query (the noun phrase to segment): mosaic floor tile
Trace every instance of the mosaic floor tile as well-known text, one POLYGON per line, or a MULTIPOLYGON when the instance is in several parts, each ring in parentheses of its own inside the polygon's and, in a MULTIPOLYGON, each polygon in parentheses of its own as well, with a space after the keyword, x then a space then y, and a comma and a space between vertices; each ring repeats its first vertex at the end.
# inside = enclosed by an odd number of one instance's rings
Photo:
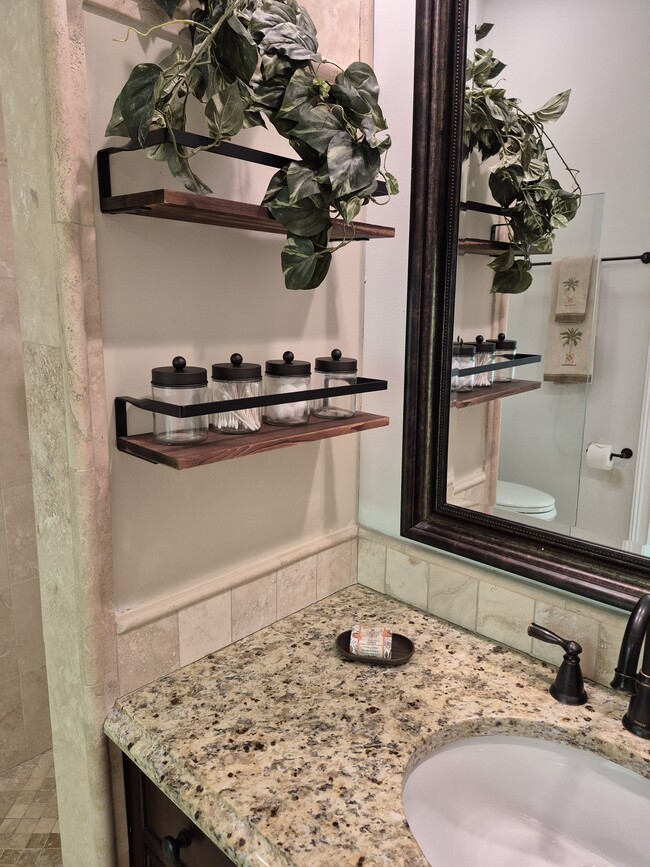
POLYGON ((52 750, 0 774, 0 867, 63 867, 60 842, 52 750))

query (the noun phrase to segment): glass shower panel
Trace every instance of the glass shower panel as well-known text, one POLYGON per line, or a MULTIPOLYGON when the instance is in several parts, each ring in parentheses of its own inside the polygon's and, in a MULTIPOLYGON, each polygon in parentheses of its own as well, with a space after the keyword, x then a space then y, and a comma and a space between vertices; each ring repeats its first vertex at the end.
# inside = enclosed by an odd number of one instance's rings
MULTIPOLYGON (((552 255, 533 256, 533 283, 526 292, 508 297, 507 336, 518 341, 518 351, 542 355, 542 363, 518 369, 517 375, 543 382, 538 390, 502 400, 498 468, 498 480, 512 482, 543 492, 554 499, 556 514, 548 528, 556 532, 569 532, 576 524, 578 509, 586 407, 592 378, 598 302, 598 269, 601 232, 604 208, 604 194, 585 195, 577 215, 567 227, 557 232, 552 255), (585 315, 580 321, 557 321, 557 298, 568 298, 576 291, 575 280, 569 276, 568 257, 580 257, 584 263, 594 260, 585 315)), ((542 519, 520 516, 513 519, 536 524, 542 519)), ((496 512, 512 520, 513 514, 496 512)))

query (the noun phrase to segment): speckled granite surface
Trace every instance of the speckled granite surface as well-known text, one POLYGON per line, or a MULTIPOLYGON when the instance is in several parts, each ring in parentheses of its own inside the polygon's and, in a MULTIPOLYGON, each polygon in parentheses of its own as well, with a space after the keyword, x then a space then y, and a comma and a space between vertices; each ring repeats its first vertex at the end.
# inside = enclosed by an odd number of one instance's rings
POLYGON ((556 670, 365 588, 355 585, 119 700, 105 722, 105 733, 238 864, 275 867, 349 867, 379 865, 427 865, 405 822, 401 796, 404 774, 435 746, 468 735, 502 733, 539 736, 592 749, 650 778, 650 744, 626 732, 619 721, 627 706, 626 697, 588 683, 589 703, 576 709, 557 704, 547 692, 556 670), (402 667, 386 668, 343 660, 334 647, 335 635, 359 621, 385 623, 414 640, 416 650, 411 662, 402 667))

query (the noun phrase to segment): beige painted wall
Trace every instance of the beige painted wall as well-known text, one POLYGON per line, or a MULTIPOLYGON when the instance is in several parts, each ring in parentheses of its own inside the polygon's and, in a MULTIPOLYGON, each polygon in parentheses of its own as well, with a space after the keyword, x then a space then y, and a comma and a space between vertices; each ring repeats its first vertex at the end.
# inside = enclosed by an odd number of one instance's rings
POLYGON ((32 483, 29 450, 21 336, 15 275, 12 220, 3 122, 0 110, 0 366, 2 373, 0 384, 0 742, 0 772, 41 753, 51 746, 51 736, 40 598, 32 483))
MULTIPOLYGON (((312 360, 339 345, 347 355, 360 356, 364 249, 354 244, 337 254, 326 284, 308 293, 285 290, 280 265, 281 239, 274 236, 130 216, 103 216, 95 209, 107 398, 109 409, 116 394, 148 395, 151 367, 168 364, 174 355, 183 354, 190 363, 207 367, 239 350, 247 360, 262 362, 290 348, 298 358, 312 360)), ((358 438, 348 437, 179 473, 130 458, 110 448, 116 606, 122 611, 189 590, 293 547, 356 524, 358 438)), ((134 63, 159 58, 171 49, 165 38, 113 41, 125 36, 125 22, 89 7, 84 14, 91 152, 105 145, 104 130, 115 98, 134 63)), ((325 11, 311 2, 324 54, 344 65, 360 56, 360 0, 347 0, 325 11)), ((258 204, 270 178, 271 170, 202 154, 196 168, 219 196, 258 204)), ((112 159, 115 192, 176 185, 161 167, 136 154, 112 159)), ((273 133, 254 129, 237 139, 252 146, 290 155, 287 144, 273 133)), ((134 430, 150 430, 150 419, 134 412, 129 418, 134 430)))

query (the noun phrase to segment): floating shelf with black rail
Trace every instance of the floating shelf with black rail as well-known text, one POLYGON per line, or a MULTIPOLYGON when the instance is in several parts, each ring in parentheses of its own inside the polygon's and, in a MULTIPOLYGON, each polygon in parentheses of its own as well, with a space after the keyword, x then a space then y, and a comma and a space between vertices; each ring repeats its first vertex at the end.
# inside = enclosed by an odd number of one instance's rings
MULTIPOLYGON (((482 387, 476 387, 470 392, 451 391, 451 406, 459 409, 488 402, 505 397, 536 390, 542 386, 540 381, 513 379, 509 381, 495 382, 490 386, 482 387)), ((541 361, 541 355, 517 353, 519 354, 500 356, 507 360, 463 369, 453 368, 451 372, 452 377, 464 377, 484 372, 490 372, 537 363, 541 361)))
MULTIPOLYGON (((278 234, 286 234, 286 229, 273 218, 266 207, 168 189, 157 189, 120 195, 112 195, 110 167, 110 155, 137 150, 170 141, 167 129, 149 134, 143 146, 131 141, 124 146, 101 149, 97 154, 98 185, 101 212, 112 214, 130 214, 278 234)), ((285 166, 290 160, 284 157, 225 142, 216 147, 208 147, 212 139, 176 130, 174 134, 177 144, 192 148, 203 148, 211 153, 277 168, 285 166)), ((337 241, 347 238, 356 241, 395 237, 395 228, 359 222, 354 222, 347 226, 340 220, 335 220, 330 239, 337 241)), ((378 192, 386 191, 380 183, 378 192)))
POLYGON ((118 450, 152 463, 157 463, 181 470, 296 445, 386 426, 389 422, 388 417, 358 411, 353 417, 338 419, 326 419, 310 416, 308 423, 303 425, 285 426, 263 424, 259 432, 238 434, 226 434, 210 429, 207 441, 194 445, 172 445, 155 442, 152 433, 129 436, 127 428, 127 403, 143 410, 181 418, 208 416, 216 413, 288 403, 384 390, 389 386, 385 380, 358 377, 355 385, 305 390, 297 392, 179 406, 147 398, 141 399, 124 396, 115 398, 116 437, 118 450))

